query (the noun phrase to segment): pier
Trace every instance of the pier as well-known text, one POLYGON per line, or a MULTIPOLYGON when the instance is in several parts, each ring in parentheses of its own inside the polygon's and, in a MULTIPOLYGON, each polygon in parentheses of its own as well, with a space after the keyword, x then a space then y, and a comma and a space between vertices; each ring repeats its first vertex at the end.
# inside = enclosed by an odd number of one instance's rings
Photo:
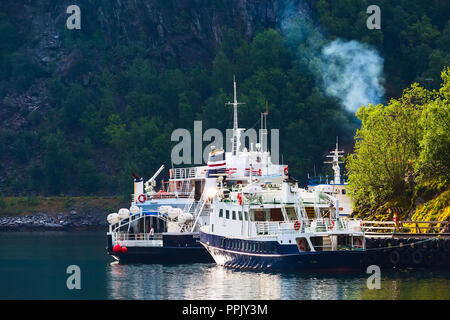
POLYGON ((364 265, 378 265, 382 267, 396 269, 425 268, 448 268, 450 265, 450 242, 449 221, 363 221, 362 228, 366 236, 366 242, 367 252, 364 265))

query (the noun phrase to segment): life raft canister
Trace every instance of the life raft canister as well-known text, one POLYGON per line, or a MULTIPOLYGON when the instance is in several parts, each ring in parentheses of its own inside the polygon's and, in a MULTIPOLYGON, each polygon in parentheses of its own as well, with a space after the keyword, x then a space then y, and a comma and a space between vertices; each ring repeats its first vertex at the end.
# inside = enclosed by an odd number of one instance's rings
POLYGON ((142 203, 146 201, 146 197, 145 194, 141 194, 138 196, 138 200, 141 204, 142 203))
POLYGON ((300 229, 301 225, 299 221, 297 220, 294 224, 294 229, 298 231, 300 229))

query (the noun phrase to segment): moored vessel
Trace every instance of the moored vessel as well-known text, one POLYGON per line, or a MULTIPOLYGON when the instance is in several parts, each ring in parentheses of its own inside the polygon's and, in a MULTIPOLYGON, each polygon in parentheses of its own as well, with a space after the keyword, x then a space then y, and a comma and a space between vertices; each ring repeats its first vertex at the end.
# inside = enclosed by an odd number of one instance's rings
MULTIPOLYGON (((360 270, 365 252, 365 240, 360 221, 339 216, 339 200, 321 189, 303 189, 298 187, 297 181, 288 176, 287 165, 280 175, 253 176, 253 168, 257 163, 257 159, 249 157, 247 163, 249 170, 247 184, 227 184, 226 175, 219 175, 208 192, 211 210, 209 224, 200 227, 200 240, 218 265, 232 268, 262 270, 320 271, 327 270, 360 270)), ((233 130, 233 152, 227 155, 227 159, 244 159, 247 155, 245 149, 242 155, 237 141, 239 141, 239 131, 236 120, 233 130)), ((237 100, 234 104, 236 118, 237 100)), ((271 153, 266 151, 269 158, 271 153)))
POLYGON ((169 181, 162 184, 161 190, 156 191, 156 177, 163 171, 164 165, 146 182, 140 177, 134 174, 134 190, 130 209, 124 208, 120 209, 118 213, 113 213, 108 216, 109 227, 107 252, 116 259, 123 262, 152 262, 156 263, 165 262, 183 263, 202 262, 214 262, 209 254, 199 241, 199 227, 210 224, 211 200, 216 194, 218 180, 224 185, 234 188, 246 186, 251 181, 269 179, 280 182, 287 173, 287 166, 272 163, 265 141, 266 129, 263 124, 268 112, 261 114, 261 120, 260 143, 250 144, 249 149, 245 148, 241 149, 241 131, 238 127, 237 114, 236 82, 234 82, 234 101, 227 104, 234 106, 234 131, 231 152, 226 152, 222 149, 213 147, 209 155, 207 165, 187 168, 173 168, 169 170, 169 181))

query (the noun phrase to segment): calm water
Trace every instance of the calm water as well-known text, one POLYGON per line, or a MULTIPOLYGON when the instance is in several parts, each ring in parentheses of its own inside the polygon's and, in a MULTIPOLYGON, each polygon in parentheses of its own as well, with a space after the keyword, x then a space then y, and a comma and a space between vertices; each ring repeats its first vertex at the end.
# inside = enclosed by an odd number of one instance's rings
POLYGON ((200 299, 321 299, 325 300, 358 299, 450 299, 450 272, 420 272, 416 271, 394 272, 382 272, 381 290, 370 290, 365 286, 368 275, 364 273, 354 274, 320 274, 262 273, 230 270, 211 264, 173 265, 118 265, 105 253, 106 237, 104 233, 96 232, 69 233, 61 232, 45 232, 43 233, 0 233, 0 299, 200 299), (69 265, 78 265, 81 270, 81 290, 68 290, 66 286, 67 275, 66 270, 69 265))

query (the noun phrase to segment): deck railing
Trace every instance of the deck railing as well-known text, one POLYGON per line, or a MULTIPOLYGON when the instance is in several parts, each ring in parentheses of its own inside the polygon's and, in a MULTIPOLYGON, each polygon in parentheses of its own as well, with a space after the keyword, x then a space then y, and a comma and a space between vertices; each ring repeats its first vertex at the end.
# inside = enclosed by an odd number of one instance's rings
POLYGON ((272 221, 255 222, 257 234, 261 235, 290 234, 294 233, 313 232, 343 231, 361 231, 361 225, 359 220, 351 219, 330 219, 324 218, 322 219, 303 219, 298 221, 298 225, 296 221, 289 222, 279 221, 272 222, 272 221))
POLYGON ((447 235, 449 234, 448 229, 449 221, 398 221, 397 223, 393 221, 363 221, 362 228, 366 235, 376 237, 389 237, 395 234, 412 234, 431 235, 436 234, 447 235))
POLYGON ((138 240, 161 240, 162 238, 162 234, 157 234, 151 235, 148 233, 138 233, 118 232, 114 232, 113 235, 113 241, 115 242, 119 241, 138 240))
POLYGON ((173 175, 172 179, 186 179, 199 178, 203 178, 205 175, 207 167, 206 166, 202 166, 202 167, 179 168, 177 168, 173 169, 173 175))

